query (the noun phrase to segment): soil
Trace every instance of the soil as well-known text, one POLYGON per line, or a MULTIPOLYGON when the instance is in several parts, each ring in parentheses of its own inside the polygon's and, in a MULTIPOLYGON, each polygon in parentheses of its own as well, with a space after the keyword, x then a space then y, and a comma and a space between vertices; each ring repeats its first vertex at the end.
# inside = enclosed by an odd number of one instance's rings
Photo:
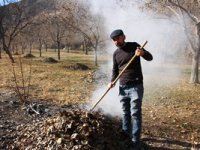
POLYGON ((67 69, 74 70, 90 70, 90 69, 87 65, 79 63, 74 64, 69 66, 66 66, 67 69))
POLYGON ((27 100, 26 104, 21 103, 18 98, 16 94, 12 90, 8 89, 0 89, 0 119, 1 117, 0 124, 0 140, 4 139, 4 136, 6 136, 18 126, 22 124, 27 124, 37 120, 42 120, 43 118, 52 116, 58 112, 60 107, 56 106, 52 103, 49 102, 51 101, 40 100, 36 100, 32 99, 31 101, 29 100, 27 100), (36 104, 41 104, 46 107, 46 112, 39 115, 35 114, 36 113, 30 114, 29 113, 27 110, 28 107, 31 103, 36 104))
POLYGON ((23 57, 26 58, 35 58, 35 56, 29 53, 30 54, 27 54, 23 57))
MULTIPOLYGON (((200 98, 198 94, 200 87, 199 85, 194 86, 183 82, 176 87, 168 87, 158 91, 154 97, 154 101, 150 101, 144 100, 143 107, 143 122, 142 137, 142 141, 148 145, 148 149, 155 150, 188 149, 196 150, 200 149, 200 124, 199 120, 200 116, 200 112, 199 108, 200 104, 200 98), (163 93, 168 93, 166 97, 163 93)), ((65 109, 74 108, 70 104, 66 106, 62 105, 62 106, 52 102, 51 100, 39 99, 30 99, 24 104, 20 103, 18 99, 16 94, 11 89, 1 88, 0 93, 0 149, 5 149, 5 144, 10 143, 14 140, 18 139, 18 137, 12 137, 12 135, 18 135, 19 130, 16 129, 22 126, 25 128, 32 126, 37 122, 41 122, 48 118, 52 118, 60 112, 61 110, 65 109), (39 114, 32 112, 27 111, 28 105, 33 104, 39 104, 44 106, 44 110, 39 114)), ((110 125, 116 124, 112 131, 109 127, 109 134, 110 142, 115 142, 121 139, 116 136, 119 136, 118 131, 121 125, 121 122, 116 119, 110 120, 110 125), (115 132, 116 133, 112 135, 111 132, 115 132)), ((127 150, 125 148, 120 150, 127 150)), ((156 87, 159 89, 161 87, 156 87)), ((22 132, 23 130, 19 131, 22 132)))
POLYGON ((49 58, 45 58, 44 61, 44 62, 49 63, 57 63, 59 62, 55 59, 51 57, 47 57, 49 58))

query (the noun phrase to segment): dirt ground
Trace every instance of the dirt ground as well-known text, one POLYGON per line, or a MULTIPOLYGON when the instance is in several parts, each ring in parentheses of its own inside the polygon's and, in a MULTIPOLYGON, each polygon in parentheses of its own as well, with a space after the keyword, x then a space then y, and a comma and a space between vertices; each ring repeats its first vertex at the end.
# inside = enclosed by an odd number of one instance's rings
POLYGON ((158 87, 154 89, 154 96, 149 96, 150 100, 143 103, 143 128, 144 140, 149 144, 154 146, 152 147, 158 147, 161 149, 200 149, 200 123, 198 118, 200 118, 200 112, 199 108, 200 104, 200 97, 199 95, 200 85, 195 85, 189 84, 187 78, 181 78, 179 82, 172 86, 172 85, 164 87, 158 87))
MULTIPOLYGON (((6 79, 6 73, 5 68, 1 67, 1 75, 0 98, 0 143, 6 140, 5 137, 9 137, 9 133, 15 130, 16 127, 22 124, 25 125, 32 122, 41 121, 58 113, 66 103, 68 105, 85 104, 94 90, 96 82, 95 75, 95 69, 83 70, 72 70, 63 63, 53 64, 50 65, 37 60, 36 65, 40 64, 40 67, 33 66, 33 71, 35 74, 31 88, 32 90, 32 94, 30 98, 27 102, 32 103, 41 104, 46 108, 43 115, 29 115, 27 109, 28 103, 26 106, 21 104, 14 90, 11 88, 10 79, 6 79), (56 70, 63 70, 63 72, 53 72, 56 70)), ((143 104, 143 118, 142 141, 149 145, 149 149, 168 150, 174 149, 181 150, 188 149, 195 150, 200 149, 200 124, 199 120, 200 116, 200 98, 199 94, 200 88, 200 84, 193 85, 188 83, 188 76, 183 76, 175 85, 165 84, 165 86, 157 84, 152 79, 153 88, 147 85, 145 89, 145 96, 143 104)), ((5 66, 5 62, 1 62, 1 66, 5 66)), ((120 127, 120 123, 117 125, 120 127)))

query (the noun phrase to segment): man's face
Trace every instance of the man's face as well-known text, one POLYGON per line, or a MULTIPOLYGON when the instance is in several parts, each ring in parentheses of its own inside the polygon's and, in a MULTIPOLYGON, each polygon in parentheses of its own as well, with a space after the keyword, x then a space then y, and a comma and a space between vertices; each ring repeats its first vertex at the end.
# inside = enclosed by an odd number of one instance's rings
POLYGON ((122 35, 115 37, 112 39, 115 45, 120 48, 124 46, 125 42, 125 35, 122 35))

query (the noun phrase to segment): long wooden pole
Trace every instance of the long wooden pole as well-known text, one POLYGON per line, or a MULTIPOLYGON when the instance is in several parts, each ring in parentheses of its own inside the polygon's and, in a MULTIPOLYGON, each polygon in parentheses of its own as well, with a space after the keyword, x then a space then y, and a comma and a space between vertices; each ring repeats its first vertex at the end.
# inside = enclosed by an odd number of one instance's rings
MULTIPOLYGON (((137 56, 135 54, 128 63, 119 74, 115 80, 110 84, 115 85, 118 80, 124 72, 128 67, 134 60, 137 56)), ((108 92, 111 88, 110 86, 101 97, 90 110, 91 111, 95 110, 94 109, 98 104, 104 97, 108 92)), ((144 47, 147 43, 147 41, 142 45, 141 49, 144 48, 144 47)))

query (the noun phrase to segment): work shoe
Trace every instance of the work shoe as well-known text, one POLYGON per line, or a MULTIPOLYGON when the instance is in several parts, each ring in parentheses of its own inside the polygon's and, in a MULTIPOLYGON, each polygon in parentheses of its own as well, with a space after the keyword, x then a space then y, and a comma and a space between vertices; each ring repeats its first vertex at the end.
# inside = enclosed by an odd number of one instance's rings
POLYGON ((125 131, 121 130, 120 133, 122 139, 127 140, 125 139, 130 139, 131 141, 130 135, 128 135, 125 131))
POLYGON ((128 150, 149 150, 149 146, 143 142, 137 143, 132 142, 130 145, 128 150))
POLYGON ((128 150, 142 150, 140 148, 140 144, 138 143, 130 142, 132 143, 128 146, 128 150))
POLYGON ((140 143, 141 150, 149 150, 150 148, 150 146, 143 142, 140 143))

